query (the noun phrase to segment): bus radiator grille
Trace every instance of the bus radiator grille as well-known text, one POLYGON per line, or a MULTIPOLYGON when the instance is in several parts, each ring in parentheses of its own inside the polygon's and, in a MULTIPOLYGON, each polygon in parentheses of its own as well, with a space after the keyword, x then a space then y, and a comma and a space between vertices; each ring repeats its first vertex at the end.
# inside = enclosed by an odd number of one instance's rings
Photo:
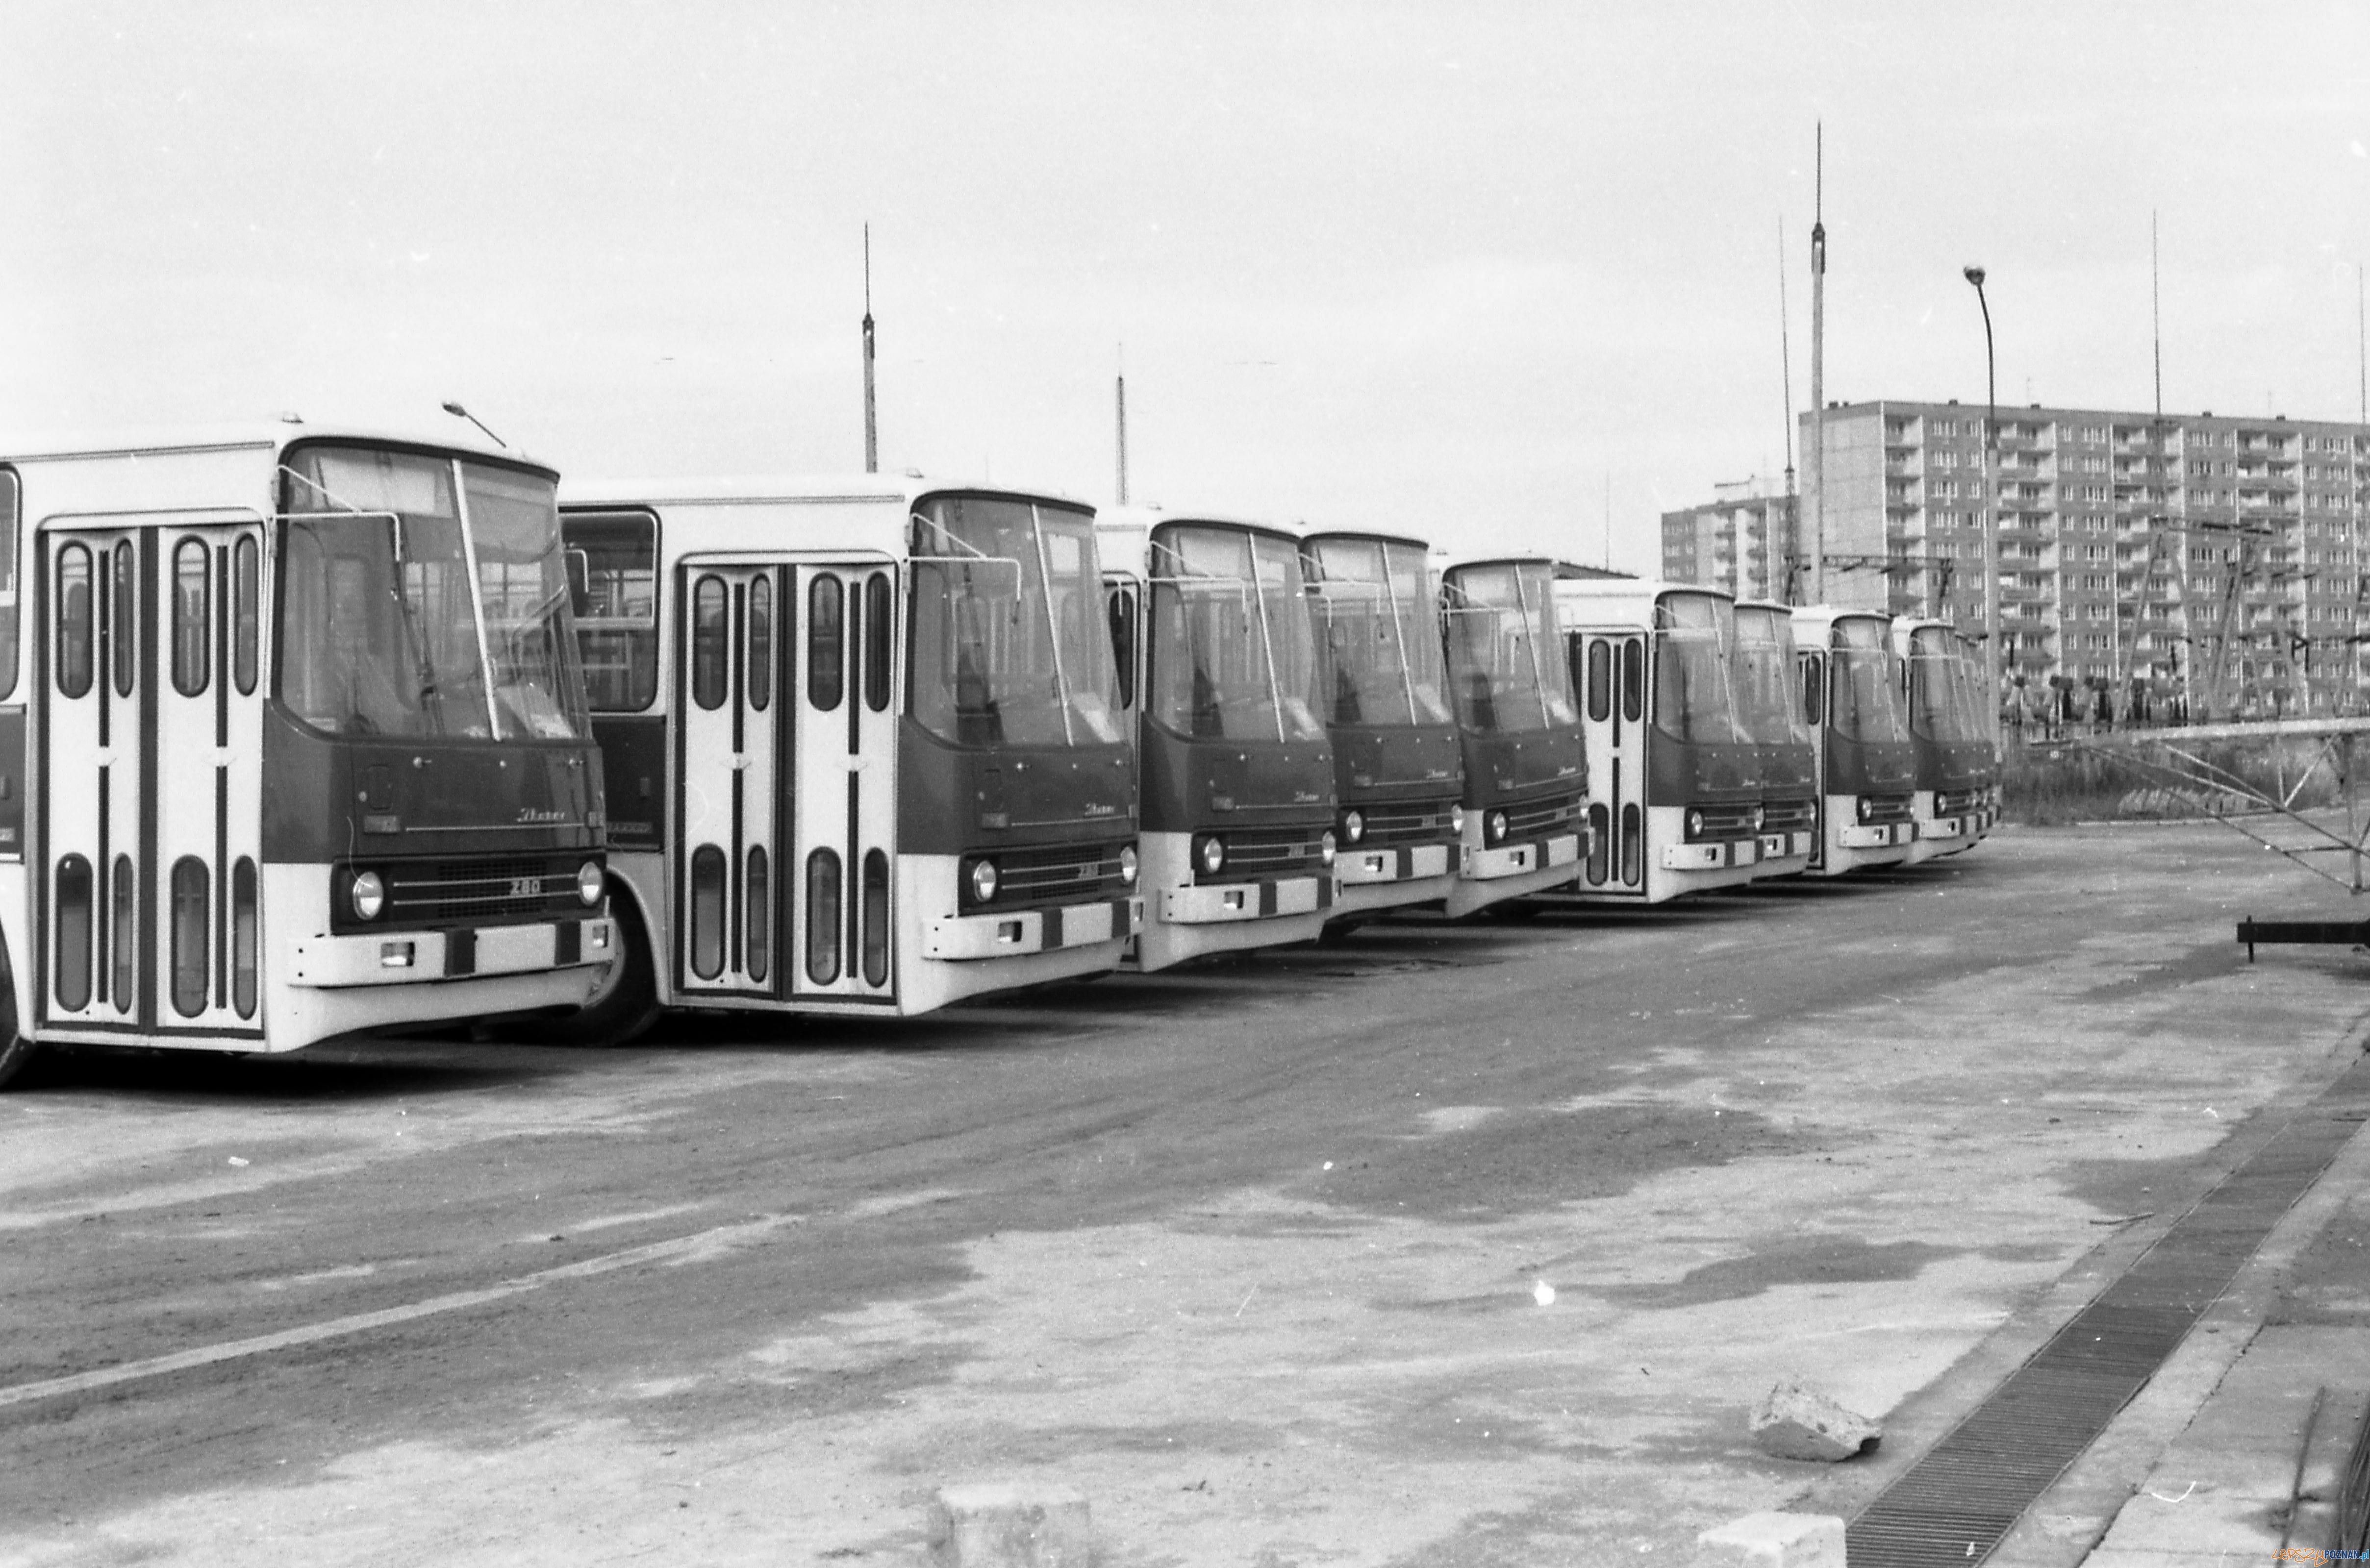
POLYGON ((387 869, 388 904, 386 918, 375 924, 488 923, 583 912, 576 892, 576 871, 583 856, 494 858, 394 864, 387 869))
POLYGON ((1260 879, 1320 876, 1327 872, 1320 841, 1326 827, 1235 829, 1224 832, 1225 864, 1217 876, 1205 876, 1196 869, 1193 877, 1197 884, 1230 884, 1260 879))
POLYGON ((1769 833, 1809 831, 1816 825, 1818 803, 1813 799, 1766 802, 1764 808, 1763 830, 1769 833))
POLYGON ((1914 818, 1913 798, 1907 795, 1862 795, 1860 821, 1867 825, 1909 823, 1914 818))
POLYGON ((1410 810, 1368 809, 1360 807, 1364 826, 1360 847, 1454 841, 1450 804, 1444 803, 1434 807, 1410 810))
MULTIPOLYGON (((1085 903, 1124 896, 1129 889, 1122 872, 1121 843, 1063 845, 994 852, 985 856, 995 862, 1000 884, 992 906, 999 910, 1035 904, 1060 905, 1085 903)), ((967 880, 961 887, 961 903, 964 910, 984 907, 973 903, 967 880)))
POLYGON ((1580 797, 1574 795, 1542 803, 1535 803, 1505 808, 1509 823, 1504 841, 1511 842, 1538 840, 1564 831, 1576 831, 1582 807, 1580 797))

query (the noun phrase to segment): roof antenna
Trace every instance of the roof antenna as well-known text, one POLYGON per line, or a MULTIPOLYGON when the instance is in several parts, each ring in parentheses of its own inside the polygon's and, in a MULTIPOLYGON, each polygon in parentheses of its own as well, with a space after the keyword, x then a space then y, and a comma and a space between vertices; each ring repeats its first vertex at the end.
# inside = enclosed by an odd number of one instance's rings
POLYGON ((1123 361, 1123 342, 1119 347, 1119 368, 1116 379, 1117 489, 1118 504, 1126 505, 1129 500, 1127 436, 1127 420, 1123 361))
POLYGON ((875 323, 871 309, 869 280, 869 223, 864 225, 864 280, 865 311, 861 323, 862 341, 865 454, 865 473, 878 472, 878 452, 875 379, 875 323))
POLYGON ((506 443, 478 418, 468 411, 458 401, 446 401, 442 404, 443 410, 451 415, 466 419, 478 429, 499 447, 509 450, 506 443))

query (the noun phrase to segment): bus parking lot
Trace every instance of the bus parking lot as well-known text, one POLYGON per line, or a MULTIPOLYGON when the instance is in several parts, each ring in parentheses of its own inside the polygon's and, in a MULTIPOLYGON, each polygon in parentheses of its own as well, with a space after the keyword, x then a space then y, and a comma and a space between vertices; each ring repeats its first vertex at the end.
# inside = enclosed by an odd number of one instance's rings
POLYGON ((1968 855, 1835 882, 1754 885, 1672 906, 1457 923, 1399 918, 1330 942, 1025 994, 897 1023, 678 1015, 616 1052, 422 1039, 267 1059, 56 1058, 0 1106, 0 1562, 919 1562, 931 1492, 973 1479, 1064 1482, 1087 1495, 1109 1563, 1522 1563, 1682 1556, 1705 1528, 1853 1480, 1754 1450, 1744 1414, 1774 1380, 1800 1377, 1886 1423, 1898 1440, 1860 1466, 1896 1465, 1985 1390, 1951 1370, 2078 1299, 2068 1291, 2195 1201, 2265 1115, 2309 1097, 2359 1055, 2370 999, 2358 954, 2307 947, 2245 961, 2232 921, 2322 907, 2308 880, 2234 834, 2207 825, 2004 831, 1968 855))

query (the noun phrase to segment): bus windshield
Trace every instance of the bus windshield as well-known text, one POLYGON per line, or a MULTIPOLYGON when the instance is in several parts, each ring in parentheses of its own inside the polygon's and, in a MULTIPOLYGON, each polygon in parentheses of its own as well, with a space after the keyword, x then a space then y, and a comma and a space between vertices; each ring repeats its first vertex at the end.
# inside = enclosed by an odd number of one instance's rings
POLYGON ((1458 718, 1465 727, 1481 733, 1527 732, 1576 722, 1567 660, 1555 655, 1560 641, 1552 602, 1552 568, 1545 563, 1501 563, 1450 569, 1444 586, 1443 605, 1446 628, 1447 661, 1458 718))
POLYGON ((1100 632, 1101 589, 1090 513, 1015 498, 934 495, 916 504, 910 520, 913 563, 911 650, 913 715, 931 734, 963 746, 1099 746, 1120 741, 1112 652, 1100 632))
POLYGON ((576 739, 589 735, 552 480, 538 475, 453 458, 328 445, 299 447, 289 457, 281 542, 280 697, 305 723, 331 733, 500 739, 576 739))
POLYGON ((1907 718, 1892 653, 1885 646, 1887 628, 1880 619, 1838 619, 1834 624, 1834 670, 1831 725, 1844 738, 1872 742, 1893 742, 1908 740, 1907 718))
POLYGON ((1151 717, 1172 731, 1197 738, 1287 740, 1321 738, 1325 731, 1317 713, 1313 630, 1297 549, 1289 541, 1244 529, 1202 524, 1162 528, 1152 540, 1151 717))
POLYGON ((1736 636, 1734 674, 1740 727, 1750 738, 1760 745, 1810 745, 1812 737, 1795 697, 1795 651, 1789 618, 1781 612, 1760 607, 1738 607, 1735 612, 1736 636))
POLYGON ((1656 670, 1654 723, 1665 734, 1681 742, 1703 744, 1738 743, 1749 739, 1739 726, 1730 674, 1729 651, 1734 640, 1734 618, 1730 601, 1697 592, 1662 594, 1656 603, 1656 670))
POLYGON ((1909 667, 1909 714, 1913 728, 1928 739, 1947 743, 1986 739, 1979 715, 1974 711, 1963 665, 1954 646, 1952 634, 1940 626, 1925 626, 1912 631, 1909 667))
POLYGON ((1428 565, 1423 548, 1411 543, 1331 536, 1311 544, 1318 577, 1311 585, 1321 621, 1319 689, 1330 722, 1341 725, 1445 725, 1454 719, 1443 695, 1444 682, 1442 653, 1432 618, 1428 565))

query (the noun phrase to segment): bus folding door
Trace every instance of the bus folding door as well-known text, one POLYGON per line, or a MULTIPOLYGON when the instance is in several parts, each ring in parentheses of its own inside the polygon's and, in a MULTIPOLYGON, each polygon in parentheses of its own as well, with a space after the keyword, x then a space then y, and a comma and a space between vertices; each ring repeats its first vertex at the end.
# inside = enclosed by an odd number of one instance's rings
POLYGON ((1589 841, 1579 890, 1616 895, 1645 893, 1645 812, 1647 780, 1645 720, 1646 641, 1637 633, 1576 633, 1569 639, 1575 651, 1574 682, 1581 694, 1587 760, 1589 841))
POLYGON ((262 528, 257 521, 201 521, 176 518, 151 525, 45 531, 39 557, 37 595, 40 841, 37 850, 40 1026, 65 1032, 261 1038, 262 913, 259 901, 262 528))
POLYGON ((784 751, 788 730, 780 672, 784 667, 783 567, 765 563, 702 562, 681 568, 677 712, 678 838, 674 857, 675 991, 684 1001, 736 996, 771 998, 781 993, 780 793, 788 774, 784 751))
POLYGON ((897 704, 896 572, 889 562, 800 564, 789 574, 800 623, 793 691, 795 781, 790 812, 798 860, 791 882, 797 944, 793 971, 795 994, 861 1003, 892 1004, 895 998, 894 920, 897 704))

